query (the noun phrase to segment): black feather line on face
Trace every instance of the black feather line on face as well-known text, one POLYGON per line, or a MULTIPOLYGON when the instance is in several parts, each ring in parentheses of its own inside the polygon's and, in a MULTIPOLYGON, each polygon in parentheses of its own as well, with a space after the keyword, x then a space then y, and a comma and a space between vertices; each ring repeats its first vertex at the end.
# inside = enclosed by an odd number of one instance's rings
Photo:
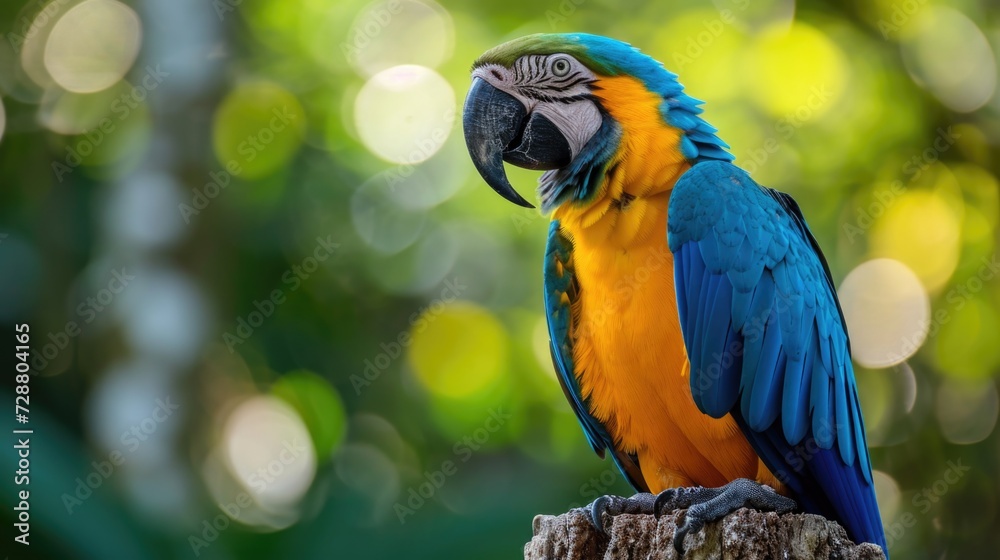
POLYGON ((580 83, 587 81, 587 77, 580 75, 580 72, 575 72, 563 78, 552 80, 551 84, 555 87, 571 88, 580 83))

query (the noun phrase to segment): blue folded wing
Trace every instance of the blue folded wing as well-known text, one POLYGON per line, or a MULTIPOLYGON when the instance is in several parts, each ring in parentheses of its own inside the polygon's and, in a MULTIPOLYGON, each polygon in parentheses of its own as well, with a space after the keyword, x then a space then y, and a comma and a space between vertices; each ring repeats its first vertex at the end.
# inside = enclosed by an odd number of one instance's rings
POLYGON ((855 541, 886 545, 874 491, 870 464, 845 325, 828 266, 797 205, 788 195, 759 186, 742 170, 726 162, 698 162, 677 181, 670 198, 667 238, 672 251, 680 321, 691 366, 691 390, 699 409, 715 418, 731 414, 759 456, 806 510, 839 521, 855 541))
POLYGON ((630 483, 637 491, 648 492, 648 488, 643 479, 636 456, 616 448, 615 443, 602 422, 591 414, 586 398, 582 394, 574 363, 572 342, 573 314, 572 306, 578 296, 580 288, 573 271, 572 256, 572 243, 561 233, 558 221, 553 220, 550 225, 544 265, 544 302, 550 340, 550 348, 557 377, 571 407, 578 419, 591 446, 602 459, 607 448, 611 450, 613 460, 630 483))

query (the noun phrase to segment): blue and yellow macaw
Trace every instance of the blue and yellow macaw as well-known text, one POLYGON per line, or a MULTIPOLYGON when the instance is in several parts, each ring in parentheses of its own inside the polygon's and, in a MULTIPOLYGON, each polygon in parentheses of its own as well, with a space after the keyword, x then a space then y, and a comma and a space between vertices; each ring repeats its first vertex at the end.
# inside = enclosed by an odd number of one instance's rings
POLYGON ((713 127, 701 118, 700 102, 685 94, 677 76, 626 43, 588 34, 540 34, 520 38, 489 50, 474 63, 471 88, 464 108, 464 131, 472 160, 487 183, 510 202, 531 207, 509 184, 503 162, 544 172, 537 188, 543 211, 552 215, 544 266, 544 301, 553 357, 559 379, 593 449, 603 457, 606 450, 639 493, 631 498, 603 497, 590 506, 595 525, 603 529, 607 514, 687 508, 674 542, 681 549, 686 534, 743 506, 782 512, 797 508, 838 521, 855 541, 885 546, 845 323, 827 263, 796 202, 789 195, 761 186, 736 165, 713 127))

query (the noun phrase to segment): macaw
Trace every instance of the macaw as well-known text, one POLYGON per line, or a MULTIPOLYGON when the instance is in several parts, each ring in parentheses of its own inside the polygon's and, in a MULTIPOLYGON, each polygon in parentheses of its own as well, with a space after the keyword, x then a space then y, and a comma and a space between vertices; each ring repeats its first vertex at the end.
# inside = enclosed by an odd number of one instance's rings
POLYGON ((503 163, 543 172, 537 190, 543 212, 551 214, 544 264, 544 307, 554 365, 561 384, 591 446, 602 458, 606 450, 637 492, 633 497, 603 496, 590 505, 593 524, 604 531, 607 517, 619 514, 687 509, 673 542, 680 552, 687 534, 743 506, 782 513, 797 509, 838 521, 854 541, 874 543, 886 549, 844 319, 828 265, 796 202, 788 195, 760 185, 736 165, 716 130, 701 117, 701 102, 685 94, 675 74, 626 43, 592 34, 531 34, 488 50, 473 65, 471 86, 463 111, 463 128, 471 159, 485 182, 511 203, 533 207, 511 187, 503 163))

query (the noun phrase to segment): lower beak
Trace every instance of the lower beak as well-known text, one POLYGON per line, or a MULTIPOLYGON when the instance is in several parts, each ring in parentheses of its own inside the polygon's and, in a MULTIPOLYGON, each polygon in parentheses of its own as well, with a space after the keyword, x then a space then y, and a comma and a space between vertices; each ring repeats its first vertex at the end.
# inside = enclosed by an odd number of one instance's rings
POLYGON ((466 141, 472 160, 483 179, 499 194, 509 201, 524 207, 533 208, 531 204, 518 194, 507 179, 503 162, 534 170, 545 170, 561 168, 570 163, 572 155, 568 142, 555 124, 539 113, 530 113, 519 100, 477 77, 473 82, 464 106, 463 124, 466 141))

